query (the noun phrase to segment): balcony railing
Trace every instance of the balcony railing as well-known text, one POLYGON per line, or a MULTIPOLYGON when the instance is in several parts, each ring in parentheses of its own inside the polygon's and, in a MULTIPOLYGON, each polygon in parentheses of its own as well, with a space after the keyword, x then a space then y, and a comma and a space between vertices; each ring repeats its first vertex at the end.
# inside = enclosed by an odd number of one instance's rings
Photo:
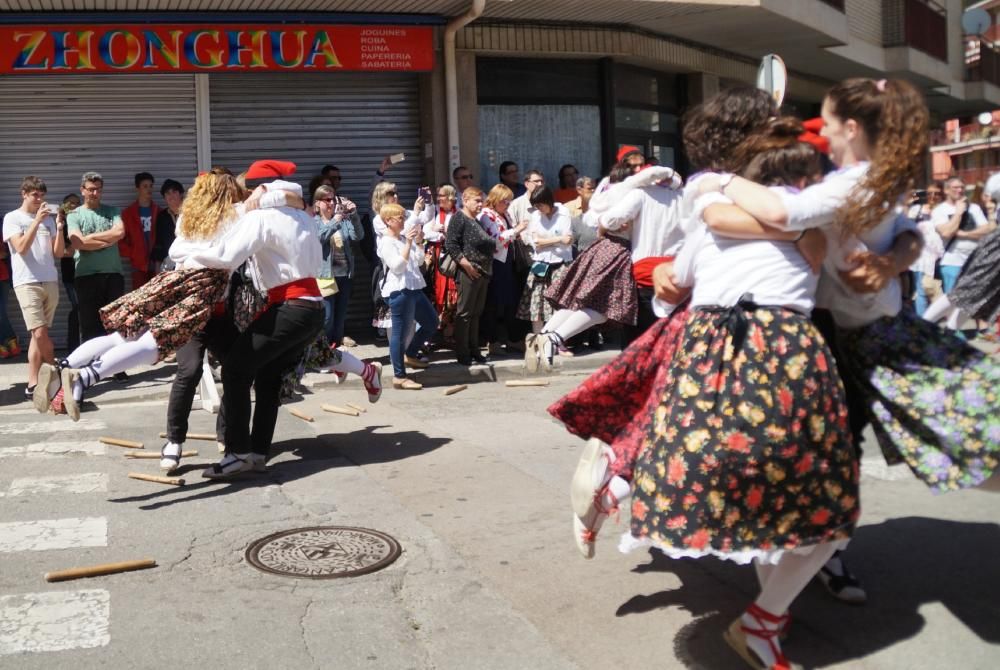
POLYGON ((1000 86, 1000 50, 985 41, 978 39, 971 39, 966 48, 966 80, 971 82, 984 81, 1000 86))
POLYGON ((939 60, 948 62, 947 12, 945 8, 932 0, 886 0, 883 5, 883 37, 885 47, 906 46, 919 50, 939 60))

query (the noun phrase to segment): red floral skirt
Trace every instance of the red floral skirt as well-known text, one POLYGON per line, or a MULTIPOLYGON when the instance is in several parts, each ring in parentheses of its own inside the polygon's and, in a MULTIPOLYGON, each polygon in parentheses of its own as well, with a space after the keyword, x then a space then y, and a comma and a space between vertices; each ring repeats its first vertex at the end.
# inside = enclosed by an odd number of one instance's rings
POLYGON ((102 308, 99 313, 105 329, 110 332, 117 332, 127 339, 134 339, 147 330, 152 333, 157 343, 160 361, 188 342, 193 335, 205 327, 212 315, 215 304, 223 299, 231 271, 224 270, 196 269, 168 271, 155 276, 147 283, 102 308))
POLYGON ((616 456, 611 472, 631 480, 633 467, 651 424, 653 411, 661 402, 667 383, 667 374, 677 348, 680 344, 688 317, 687 305, 678 308, 671 316, 659 320, 615 358, 592 374, 577 388, 550 406, 548 412, 563 423, 570 432, 585 439, 596 437, 611 446, 616 456))

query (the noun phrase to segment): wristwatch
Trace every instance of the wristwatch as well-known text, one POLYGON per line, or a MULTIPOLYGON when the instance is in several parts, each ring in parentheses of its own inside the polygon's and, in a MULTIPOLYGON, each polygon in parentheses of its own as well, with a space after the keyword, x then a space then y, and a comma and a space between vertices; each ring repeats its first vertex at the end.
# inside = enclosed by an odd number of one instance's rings
POLYGON ((719 182, 719 192, 724 193, 725 188, 732 182, 736 175, 732 173, 725 173, 720 177, 719 182))

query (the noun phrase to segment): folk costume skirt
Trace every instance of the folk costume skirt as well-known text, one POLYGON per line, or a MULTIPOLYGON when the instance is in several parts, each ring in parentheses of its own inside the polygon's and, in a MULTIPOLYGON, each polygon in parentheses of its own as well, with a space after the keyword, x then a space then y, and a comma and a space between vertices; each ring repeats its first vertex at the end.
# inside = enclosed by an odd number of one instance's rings
POLYGON ((917 477, 933 490, 940 492, 976 486, 996 471, 1000 457, 1000 363, 994 358, 972 347, 958 337, 906 311, 901 311, 897 316, 883 318, 863 328, 840 331, 838 342, 844 354, 845 374, 850 374, 865 395, 865 405, 884 456, 890 464, 905 462, 917 477))
POLYGON ((521 297, 516 314, 516 318, 529 321, 540 321, 545 322, 549 320, 555 311, 551 303, 545 297, 546 290, 555 283, 567 272, 569 265, 564 263, 550 269, 546 277, 541 277, 533 273, 528 274, 527 282, 521 297))
POLYGON ((633 275, 629 241, 615 236, 607 236, 599 239, 580 254, 558 281, 554 281, 545 293, 545 297, 557 308, 575 310, 589 308, 605 316, 611 321, 633 326, 637 323, 638 307, 637 286, 633 275))
POLYGON ((951 303, 964 311, 972 318, 992 322, 1000 315, 1000 228, 983 239, 963 267, 961 274, 949 296, 951 303))
POLYGON ((646 444, 636 463, 630 535, 622 539, 622 550, 652 545, 672 557, 715 556, 745 564, 755 559, 774 564, 784 551, 809 551, 820 543, 848 540, 860 513, 858 494, 859 465, 848 427, 844 392, 829 348, 807 318, 790 310, 742 303, 731 308, 695 309, 686 323, 683 346, 676 350, 660 405, 655 408, 646 444))
POLYGON ((675 351, 681 343, 689 313, 685 304, 676 310, 668 317, 661 318, 614 359, 589 376, 581 385, 551 405, 547 411, 564 424, 568 431, 585 439, 595 437, 608 444, 615 452, 615 461, 608 467, 611 473, 631 480, 635 461, 646 439, 655 407, 659 405, 666 391, 668 375, 675 351))
POLYGON ((189 341, 193 335, 205 327, 212 315, 215 305, 223 299, 231 272, 226 270, 196 269, 192 270, 173 270, 156 275, 147 283, 100 309, 102 323, 108 332, 117 332, 127 339, 134 339, 148 330, 157 342, 160 361, 189 341))

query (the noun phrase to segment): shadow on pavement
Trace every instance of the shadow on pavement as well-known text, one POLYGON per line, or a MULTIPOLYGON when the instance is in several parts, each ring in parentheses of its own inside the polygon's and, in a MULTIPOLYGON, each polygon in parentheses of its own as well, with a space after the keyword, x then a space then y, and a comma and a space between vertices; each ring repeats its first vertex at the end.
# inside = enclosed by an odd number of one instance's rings
MULTIPOLYGON (((871 655, 919 634, 926 622, 919 609, 929 604, 941 604, 970 631, 988 644, 1000 644, 1000 571, 996 568, 1000 551, 1000 528, 997 524, 956 522, 922 517, 907 517, 858 528, 845 558, 864 584, 869 594, 868 605, 852 607, 832 599, 818 582, 812 582, 792 605, 793 623, 789 640, 782 646, 789 658, 809 668, 842 664, 871 655)), ((617 616, 648 614, 662 608, 678 607, 698 617, 675 634, 674 651, 687 667, 720 670, 743 666, 721 637, 724 630, 757 594, 757 583, 752 567, 712 559, 672 560, 655 551, 649 551, 650 562, 636 567, 635 572, 670 572, 680 580, 681 588, 631 598, 619 607, 617 616)), ((963 665, 961 649, 948 650, 957 668, 963 665)))
POLYGON ((136 496, 108 499, 114 503, 127 503, 144 502, 139 508, 145 510, 154 510, 176 504, 206 499, 239 491, 248 488, 277 484, 281 485, 301 479, 328 468, 389 462, 427 453, 450 442, 450 438, 434 438, 415 431, 389 432, 376 432, 389 426, 369 426, 347 434, 324 434, 313 437, 276 441, 272 444, 271 459, 284 452, 290 452, 299 458, 269 463, 267 473, 247 473, 226 481, 215 481, 201 478, 200 471, 212 463, 185 463, 170 476, 184 476, 191 482, 183 487, 167 488, 136 496))

